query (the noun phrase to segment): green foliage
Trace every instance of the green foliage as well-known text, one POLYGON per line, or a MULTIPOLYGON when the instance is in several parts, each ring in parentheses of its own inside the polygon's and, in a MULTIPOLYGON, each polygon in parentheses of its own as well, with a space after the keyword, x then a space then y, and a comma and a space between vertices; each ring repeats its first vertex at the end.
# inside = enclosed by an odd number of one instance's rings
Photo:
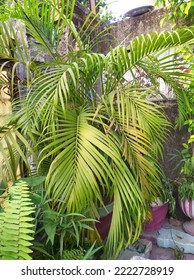
POLYGON ((169 179, 164 177, 161 178, 161 180, 163 187, 163 191, 160 197, 160 199, 163 203, 167 201, 169 202, 169 210, 168 210, 170 215, 174 216, 176 207, 176 203, 174 195, 174 183, 173 181, 169 179))
POLYGON ((66 214, 59 213, 47 207, 49 209, 44 209, 43 214, 43 227, 42 229, 46 232, 47 238, 47 243, 50 242, 54 246, 55 243, 59 241, 60 254, 62 257, 64 249, 64 248, 68 248, 70 246, 71 248, 78 247, 81 242, 80 238, 81 238, 84 229, 90 230, 94 230, 93 229, 89 224, 94 223, 94 219, 87 218, 83 215, 78 213, 66 214))
POLYGON ((180 248, 176 243, 174 246, 174 254, 175 260, 181 260, 185 259, 185 255, 184 248, 180 248))
POLYGON ((63 259, 66 260, 89 260, 94 259, 96 252, 98 252, 101 248, 102 246, 95 248, 95 241, 92 246, 90 248, 84 249, 81 247, 77 249, 74 249, 64 250, 63 259))
POLYGON ((188 115, 187 119, 184 124, 188 129, 188 135, 189 135, 187 143, 183 143, 183 147, 180 154, 181 156, 180 164, 181 166, 181 170, 180 172, 183 177, 183 181, 180 185, 178 190, 181 200, 189 199, 188 200, 194 199, 194 108, 193 87, 193 83, 192 83, 189 88, 190 92, 189 93, 190 102, 190 106, 188 110, 188 115))
POLYGON ((194 175, 194 155, 193 157, 191 153, 192 153, 190 145, 185 143, 184 145, 183 143, 183 148, 181 152, 182 159, 181 160, 182 167, 181 172, 184 176, 189 177, 193 177, 194 175))
POLYGON ((188 200, 194 199, 194 160, 193 147, 193 143, 190 143, 189 138, 188 143, 189 144, 183 144, 183 148, 181 152, 181 170, 180 172, 183 176, 183 182, 179 185, 178 192, 181 200, 189 199, 188 200))
POLYGON ((189 182, 189 181, 185 179, 182 181, 184 182, 180 184, 182 185, 179 185, 178 191, 180 199, 183 201, 186 199, 189 200, 193 200, 194 198, 194 182, 192 181, 189 182))
POLYGON ((184 19, 188 19, 192 22, 193 21, 194 5, 194 1, 192 0, 158 0, 155 2, 155 6, 159 6, 161 4, 167 7, 168 11, 164 18, 166 20, 176 21, 176 20, 180 18, 184 19))
POLYGON ((0 5, 4 5, 6 1, 7 0, 0 0, 0 5))
MULTIPOLYGON (((133 39, 128 46, 119 46, 113 49, 106 55, 94 52, 92 48, 100 38, 93 37, 102 20, 96 23, 97 15, 90 14, 78 32, 72 20, 75 1, 69 6, 62 1, 52 1, 24 0, 24 6, 19 1, 12 7, 6 7, 5 12, 1 14, 2 28, 0 40, 0 55, 7 63, 11 61, 13 66, 10 82, 10 89, 14 88, 15 70, 19 63, 26 68, 26 79, 18 81, 25 86, 26 94, 13 103, 14 111, 6 127, 1 128, 1 138, 6 140, 10 148, 9 156, 1 149, 4 160, 2 174, 7 173, 4 179, 10 176, 14 181, 18 164, 21 158, 29 174, 33 173, 27 159, 32 157, 36 174, 46 176, 44 187, 41 193, 33 193, 31 198, 39 204, 36 216, 43 224, 44 244, 50 246, 48 251, 46 247, 40 248, 50 256, 56 256, 55 247, 59 254, 58 258, 62 258, 67 241, 73 239, 73 244, 79 245, 82 228, 90 229, 86 223, 90 221, 81 214, 88 208, 87 218, 99 218, 99 205, 104 206, 103 195, 108 195, 113 202, 112 222, 105 246, 106 257, 116 257, 124 246, 137 240, 140 235, 150 201, 160 194, 163 187, 159 178, 162 173, 157 157, 162 154, 163 143, 168 135, 169 123, 160 106, 146 99, 149 95, 159 91, 157 79, 161 78, 175 89, 180 111, 179 121, 185 122, 185 108, 188 104, 187 93, 181 85, 186 84, 194 77, 181 72, 178 66, 185 63, 170 56, 160 57, 169 48, 193 42, 194 27, 180 29, 173 32, 152 33, 148 35, 141 35, 133 39), (150 87, 140 83, 134 74, 136 69, 142 69, 147 73, 151 83, 150 87), (30 57, 25 29, 36 48, 35 57, 30 57), (61 52, 60 46, 64 39, 63 32, 67 26, 69 32, 67 38, 67 52, 61 52), (20 23, 21 38, 14 29, 15 22, 20 23), (39 59, 46 53, 50 60, 41 64, 39 59), (14 140, 11 131, 15 132, 18 142, 14 140), (123 76, 127 73, 131 74, 128 80, 123 76), (49 208, 43 208, 49 203, 49 208)), ((98 33, 101 37, 107 30, 98 33)))
MULTIPOLYGON (((189 139, 188 139, 187 143, 183 143, 183 148, 177 158, 178 163, 176 167, 181 167, 180 173, 181 173, 183 182, 180 185, 178 191, 181 200, 189 199, 194 199, 194 136, 194 98, 193 94, 194 84, 193 76, 194 72, 193 61, 194 63, 193 54, 193 47, 188 45, 184 45, 181 49, 180 55, 181 59, 184 59, 188 62, 181 66, 182 72, 186 72, 193 78, 189 82, 184 85, 184 89, 187 95, 187 106, 184 108, 185 112, 184 122, 179 122, 179 127, 185 126, 188 130, 189 139)), ((167 19, 172 21, 172 22, 176 23, 178 19, 190 20, 190 24, 193 23, 194 5, 194 1, 192 0, 184 1, 186 0, 157 0, 155 6, 162 4, 168 8, 168 12, 165 16, 163 20, 167 19)))
MULTIPOLYGON (((114 18, 112 12, 108 9, 109 5, 108 5, 106 0, 97 0, 95 1, 96 5, 96 12, 99 13, 100 16, 104 14, 106 14, 106 18, 105 21, 108 22, 112 21, 114 18)), ((79 3, 88 8, 90 8, 89 1, 90 0, 78 0, 79 3)))
POLYGON ((87 242, 86 233, 89 233, 90 231, 94 231, 93 226, 95 219, 87 218, 85 215, 77 213, 72 213, 70 214, 57 212, 50 208, 48 202, 42 203, 42 212, 39 213, 38 220, 41 225, 37 225, 36 237, 39 243, 35 242, 35 247, 34 258, 41 259, 40 255, 46 256, 50 259, 73 259, 74 255, 75 255, 77 259, 76 252, 80 254, 79 258, 82 259, 87 258, 91 258, 92 256, 99 248, 94 248, 95 242, 89 249, 87 242))
POLYGON ((86 252, 84 249, 80 248, 79 249, 75 249, 67 250, 64 251, 62 259, 67 260, 83 260, 83 258, 86 252))
POLYGON ((183 147, 181 151, 177 151, 176 154, 173 155, 172 160, 173 160, 177 163, 175 167, 175 169, 179 169, 180 171, 180 177, 178 181, 180 182, 178 188, 178 193, 181 200, 189 199, 194 199, 194 163, 193 148, 192 144, 188 138, 188 142, 182 144, 183 147))
POLYGON ((0 213, 0 236, 1 234, 0 243, 0 259, 5 260, 30 260, 32 251, 30 247, 32 247, 32 243, 34 232, 34 219, 32 215, 35 210, 32 202, 31 202, 29 189, 26 183, 20 179, 13 184, 8 190, 8 195, 4 203, 4 207, 0 213))

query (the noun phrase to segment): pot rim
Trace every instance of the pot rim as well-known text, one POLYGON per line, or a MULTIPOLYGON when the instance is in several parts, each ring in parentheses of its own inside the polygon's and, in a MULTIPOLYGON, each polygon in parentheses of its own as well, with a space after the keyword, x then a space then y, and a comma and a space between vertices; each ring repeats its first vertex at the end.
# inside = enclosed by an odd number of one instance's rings
POLYGON ((154 201, 151 201, 153 202, 149 205, 152 207, 156 207, 164 205, 168 203, 169 201, 169 199, 168 199, 164 202, 163 203, 159 197, 154 201))
POLYGON ((102 205, 99 209, 99 211, 100 217, 104 217, 111 213, 113 210, 113 202, 110 203, 106 205, 105 206, 104 208, 102 205))

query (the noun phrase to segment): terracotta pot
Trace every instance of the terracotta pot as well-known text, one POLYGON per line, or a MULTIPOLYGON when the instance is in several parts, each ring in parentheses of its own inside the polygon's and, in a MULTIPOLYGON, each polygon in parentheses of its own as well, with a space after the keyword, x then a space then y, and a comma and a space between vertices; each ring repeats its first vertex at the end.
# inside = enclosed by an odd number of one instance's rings
POLYGON ((144 223, 142 227, 144 232, 156 231, 157 230, 161 228, 163 224, 165 219, 168 212, 169 206, 169 202, 161 203, 161 201, 156 202, 158 203, 152 203, 151 207, 152 219, 149 221, 145 223, 144 223))
POLYGON ((106 205, 106 211, 102 206, 99 210, 100 214, 100 218, 98 222, 95 223, 95 225, 100 235, 103 240, 108 236, 108 233, 110 228, 112 217, 113 203, 109 203, 111 204, 106 205))
POLYGON ((179 205, 184 214, 190 218, 191 220, 192 221, 187 221, 183 223, 183 227, 184 231, 193 236, 194 236, 194 200, 187 200, 187 199, 183 201, 179 199, 178 198, 179 205))

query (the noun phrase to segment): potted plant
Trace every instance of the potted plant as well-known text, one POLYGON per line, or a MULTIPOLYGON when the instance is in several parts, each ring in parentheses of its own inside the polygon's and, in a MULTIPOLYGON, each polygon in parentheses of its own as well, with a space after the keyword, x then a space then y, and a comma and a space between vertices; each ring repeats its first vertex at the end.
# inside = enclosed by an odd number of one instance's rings
POLYGON ((168 213, 173 216, 175 211, 175 198, 173 194, 173 191, 174 187, 172 181, 164 176, 161 180, 163 186, 163 190, 159 196, 154 200, 152 201, 150 209, 148 212, 149 214, 147 220, 143 225, 143 231, 145 232, 154 231, 160 229, 162 226, 168 213))
POLYGON ((97 222, 96 221, 95 226, 102 240, 105 240, 107 237, 110 229, 112 217, 113 207, 113 202, 112 202, 108 204, 104 207, 102 205, 99 209, 99 218, 97 222))
POLYGON ((193 147, 194 139, 194 133, 189 139, 187 144, 183 144, 183 148, 181 152, 182 158, 181 163, 183 164, 181 169, 181 173, 183 176, 181 180, 181 182, 178 187, 179 203, 180 206, 184 214, 190 218, 191 220, 183 223, 183 229, 188 233, 194 236, 194 151, 193 147))
MULTIPOLYGON (((178 200, 180 207, 185 215, 192 219, 183 223, 183 229, 188 233, 194 236, 194 104, 193 87, 193 83, 189 83, 187 87, 188 104, 185 108, 186 113, 185 114, 187 118, 184 124, 188 130, 188 138, 187 142, 182 144, 183 147, 179 155, 177 167, 181 168, 180 169, 180 173, 181 177, 179 181, 178 190, 178 200)), ((192 53, 189 60, 191 64, 190 69, 191 75, 193 72, 193 68, 192 64, 193 60, 193 53, 192 53)))
MULTIPOLYGON (((25 96, 13 104, 14 108, 10 121, 6 127, 1 128, 1 136, 9 146, 14 148, 14 155, 19 155, 29 168, 28 159, 32 155, 38 174, 46 176, 45 185, 45 192, 50 203, 52 210, 62 213, 82 213, 86 208, 90 210, 90 218, 95 218, 99 216, 99 205, 104 206, 103 198, 101 192, 101 186, 105 187, 107 193, 113 200, 113 210, 110 228, 105 247, 107 257, 116 257, 124 246, 137 240, 141 232, 142 223, 145 219, 147 207, 162 187, 161 183, 158 177, 160 170, 158 166, 158 158, 162 151, 162 146, 167 136, 169 123, 160 106, 146 99, 151 92, 158 92, 158 81, 159 77, 172 86, 179 87, 175 80, 179 80, 179 69, 175 73, 170 69, 183 61, 166 58, 168 63, 158 57, 158 52, 165 53, 166 49, 184 43, 193 39, 193 27, 187 28, 173 32, 153 33, 135 38, 126 46, 119 46, 111 50, 107 55, 93 51, 93 46, 102 39, 93 37, 92 31, 100 25, 97 14, 94 21, 92 12, 86 19, 92 18, 91 23, 85 22, 78 33, 73 21, 75 0, 71 0, 71 6, 67 5, 68 1, 51 1, 26 0, 13 2, 15 6, 2 6, 0 48, 5 61, 2 67, 10 62, 14 65, 10 81, 10 90, 15 89, 14 78, 16 68, 22 65, 26 70, 25 80, 17 76, 17 85, 24 85, 26 90, 25 96), (136 68, 142 68, 150 78, 151 86, 140 84, 133 73, 136 68), (16 20, 26 26, 27 34, 21 27, 22 33, 20 38, 14 28, 16 20), (31 54, 35 53, 35 58, 29 55, 28 46, 38 47, 36 52, 33 47, 31 54), (124 74, 129 71, 132 75, 130 81, 124 80, 124 74), (60 52, 61 45, 65 40, 67 52, 60 52), (64 40, 63 30, 70 30, 64 40), (49 61, 42 62, 42 56, 47 57, 49 61), (29 44, 25 43, 32 38, 29 44)), ((13 174, 3 149, 0 145, 5 164, 7 164, 9 173, 13 174)), ((104 37, 106 31, 103 25, 103 30, 96 35, 104 37)), ((178 90, 174 93, 179 94, 178 90)))

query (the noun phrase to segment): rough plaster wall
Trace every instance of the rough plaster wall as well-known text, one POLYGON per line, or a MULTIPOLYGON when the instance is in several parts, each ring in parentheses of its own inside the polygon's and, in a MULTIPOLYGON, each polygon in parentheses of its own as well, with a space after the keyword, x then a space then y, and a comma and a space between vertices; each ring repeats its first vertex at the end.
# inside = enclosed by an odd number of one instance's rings
POLYGON ((163 17, 165 15, 166 11, 163 7, 162 9, 156 9, 152 11, 146 13, 140 16, 135 17, 131 18, 126 18, 120 21, 113 23, 112 26, 113 27, 110 32, 110 38, 115 38, 111 42, 107 40, 102 45, 102 51, 106 54, 109 50, 110 44, 114 47, 115 47, 119 44, 123 45, 127 45, 133 38, 141 34, 146 34, 155 31, 164 31, 170 30, 172 25, 170 23, 164 22, 164 23, 162 27, 160 25, 160 21, 163 17))
MULTIPOLYGON (((140 16, 129 18, 129 17, 111 24, 112 28, 110 31, 110 34, 107 40, 102 43, 101 47, 101 51, 106 54, 109 50, 110 46, 115 47, 119 44, 123 45, 127 45, 133 38, 141 34, 145 34, 153 32, 169 31, 174 28, 171 22, 167 21, 163 21, 163 23, 161 26, 161 20, 167 12, 166 8, 155 8, 155 9, 140 16)), ((183 21, 179 19, 176 23, 176 27, 184 25, 191 25, 191 22, 183 21)), ((194 23, 194 18, 193 21, 194 23)))
POLYGON ((182 149, 182 143, 186 142, 188 138, 187 128, 182 128, 181 130, 177 129, 175 129, 176 122, 178 114, 178 110, 176 101, 175 99, 173 100, 167 101, 162 104, 165 108, 165 112, 169 120, 173 125, 174 126, 170 129, 170 133, 168 137, 164 146, 164 159, 160 161, 164 169, 166 176, 171 179, 178 178, 180 169, 174 168, 177 164, 177 162, 173 161, 172 158, 173 155, 182 149))
POLYGON ((162 27, 160 25, 160 21, 165 14, 166 13, 165 9, 155 9, 155 10, 148 12, 143 15, 131 18, 127 18, 121 21, 120 21, 116 24, 117 28, 112 31, 116 33, 116 36, 119 40, 120 42, 125 44, 131 40, 133 38, 141 34, 146 34, 155 31, 170 30, 171 28, 171 24, 164 23, 162 27))

